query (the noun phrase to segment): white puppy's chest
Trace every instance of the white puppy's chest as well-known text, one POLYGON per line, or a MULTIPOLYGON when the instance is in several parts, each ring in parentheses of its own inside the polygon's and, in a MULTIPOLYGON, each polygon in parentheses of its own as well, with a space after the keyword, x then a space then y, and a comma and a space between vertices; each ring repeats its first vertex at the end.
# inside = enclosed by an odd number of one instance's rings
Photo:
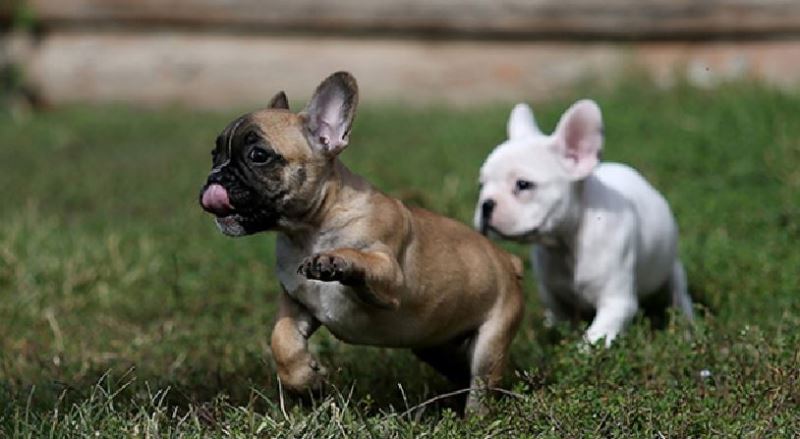
POLYGON ((532 252, 532 259, 534 263, 534 268, 540 281, 552 294, 556 296, 564 303, 569 303, 580 309, 594 309, 597 301, 597 293, 591 286, 602 279, 595 279, 591 273, 582 272, 573 257, 568 256, 562 252, 537 245, 532 252))

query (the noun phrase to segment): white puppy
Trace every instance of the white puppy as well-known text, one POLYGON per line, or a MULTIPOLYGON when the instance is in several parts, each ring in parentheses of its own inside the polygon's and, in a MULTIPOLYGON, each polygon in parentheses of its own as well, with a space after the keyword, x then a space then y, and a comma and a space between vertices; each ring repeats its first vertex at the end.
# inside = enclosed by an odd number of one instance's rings
POLYGON ((536 244, 532 252, 533 264, 548 323, 594 312, 594 319, 586 333, 586 339, 592 343, 604 338, 607 347, 635 315, 642 297, 664 290, 670 294, 672 303, 691 319, 692 303, 686 289, 686 276, 677 252, 678 229, 672 213, 665 199, 637 171, 623 164, 598 163, 603 141, 603 127, 600 109, 593 100, 581 100, 564 112, 553 135, 545 135, 539 130, 529 107, 520 103, 513 109, 508 124, 508 140, 497 147, 489 156, 480 171, 481 190, 474 220, 476 228, 505 239, 536 244))

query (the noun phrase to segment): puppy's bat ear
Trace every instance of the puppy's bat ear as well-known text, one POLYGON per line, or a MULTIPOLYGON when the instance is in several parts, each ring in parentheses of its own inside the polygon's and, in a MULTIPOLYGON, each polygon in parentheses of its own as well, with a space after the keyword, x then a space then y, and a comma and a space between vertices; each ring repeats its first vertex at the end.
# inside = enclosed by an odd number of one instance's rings
POLYGON ((272 97, 268 104, 267 108, 274 109, 284 109, 289 110, 288 99, 284 91, 280 91, 272 97))
POLYGON ((355 78, 347 72, 337 72, 328 77, 320 84, 303 112, 305 120, 306 134, 309 142, 313 148, 327 155, 334 156, 341 152, 347 145, 358 102, 358 88, 355 78))
POLYGON ((539 134, 540 136, 541 132, 536 123, 532 110, 527 104, 519 103, 513 108, 507 123, 507 131, 509 139, 517 139, 539 134))
POLYGON ((556 142, 554 147, 569 175, 574 179, 582 179, 589 175, 598 163, 603 144, 603 124, 601 111, 599 107, 594 101, 586 99, 577 102, 570 107, 561 118, 554 134, 556 142))

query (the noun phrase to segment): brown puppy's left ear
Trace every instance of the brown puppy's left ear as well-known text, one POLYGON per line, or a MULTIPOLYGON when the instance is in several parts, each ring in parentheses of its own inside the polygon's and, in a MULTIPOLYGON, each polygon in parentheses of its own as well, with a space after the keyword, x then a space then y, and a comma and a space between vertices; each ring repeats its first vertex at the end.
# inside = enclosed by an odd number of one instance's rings
POLYGON ((329 156, 334 156, 341 152, 347 145, 358 102, 358 89, 355 78, 347 72, 337 72, 328 77, 319 85, 303 113, 305 120, 306 134, 309 142, 313 148, 329 156))
POLYGON ((288 99, 284 91, 280 91, 275 95, 272 98, 269 102, 267 108, 274 109, 284 109, 289 110, 288 99))

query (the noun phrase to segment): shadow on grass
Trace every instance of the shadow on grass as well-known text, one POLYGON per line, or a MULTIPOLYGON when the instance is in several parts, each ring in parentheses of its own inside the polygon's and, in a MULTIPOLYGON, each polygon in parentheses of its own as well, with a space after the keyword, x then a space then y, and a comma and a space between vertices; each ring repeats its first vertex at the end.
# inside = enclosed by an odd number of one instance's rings
MULTIPOLYGON (((129 415, 139 411, 160 410, 180 416, 194 417, 212 427, 225 420, 228 409, 237 407, 276 418, 299 412, 308 413, 330 400, 353 405, 361 416, 376 416, 404 412, 437 396, 458 390, 455 386, 418 360, 408 351, 348 346, 325 339, 318 345, 320 358, 329 368, 329 380, 322 391, 293 394, 282 390, 269 358, 250 355, 232 371, 206 364, 189 366, 174 370, 149 366, 113 365, 108 368, 83 371, 79 379, 43 380, 32 383, 1 383, 0 388, 0 406, 8 410, 24 408, 26 418, 46 419, 61 413, 113 411, 129 415)), ((438 417, 444 409, 460 413, 465 399, 463 393, 425 404, 425 409, 417 416, 438 417)), ((11 414, 0 411, 0 419, 11 419, 11 414)))

